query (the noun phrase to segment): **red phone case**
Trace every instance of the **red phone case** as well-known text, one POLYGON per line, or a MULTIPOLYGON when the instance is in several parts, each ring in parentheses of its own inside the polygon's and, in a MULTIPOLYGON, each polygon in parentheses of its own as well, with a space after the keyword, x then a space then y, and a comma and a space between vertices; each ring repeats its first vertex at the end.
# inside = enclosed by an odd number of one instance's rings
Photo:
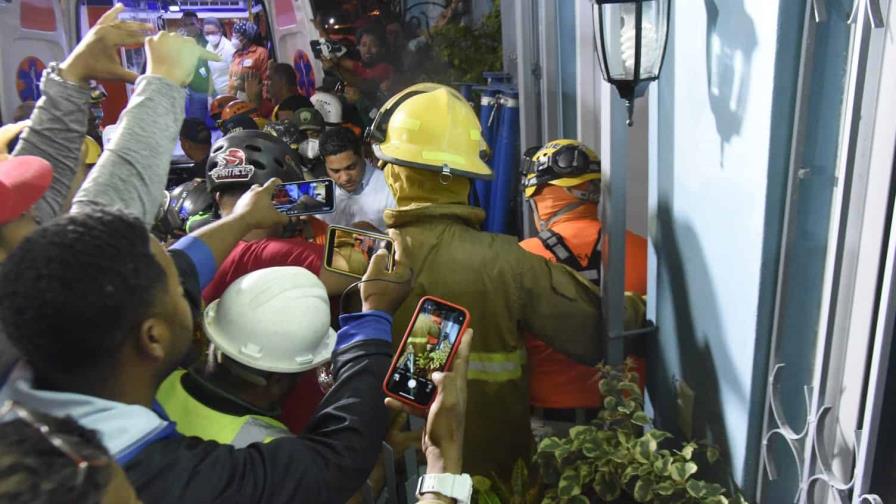
POLYGON ((450 369, 451 364, 460 345, 464 334, 469 326, 470 314, 466 308, 434 296, 425 296, 420 299, 413 315, 391 364, 383 383, 383 391, 388 396, 416 408, 429 408, 434 400, 437 394, 434 393, 428 404, 424 405, 415 402, 405 397, 403 397, 388 390, 388 384, 391 377, 395 371, 399 360, 402 355, 408 339, 413 328, 420 313, 424 302, 428 300, 432 300, 455 309, 463 312, 465 315, 464 323, 460 329, 458 336, 446 360, 444 369, 450 369))

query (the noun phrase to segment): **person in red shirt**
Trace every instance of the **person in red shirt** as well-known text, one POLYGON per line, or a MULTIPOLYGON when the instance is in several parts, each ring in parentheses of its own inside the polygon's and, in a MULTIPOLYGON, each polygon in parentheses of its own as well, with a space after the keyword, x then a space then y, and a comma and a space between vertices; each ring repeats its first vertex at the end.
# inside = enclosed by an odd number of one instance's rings
MULTIPOLYGON (((573 140, 555 140, 540 148, 527 151, 527 173, 524 183, 524 194, 532 208, 539 235, 522 241, 519 245, 528 251, 571 267, 596 284, 600 285, 600 247, 601 223, 597 216, 600 187, 600 164, 597 154, 585 145, 573 140)), ((576 409, 594 410, 602 406, 603 400, 597 386, 599 377, 595 369, 575 362, 554 351, 534 335, 527 337, 527 349, 530 368, 530 402, 533 407, 543 409, 544 418, 549 420, 574 421, 576 409)), ((642 237, 627 231, 626 238, 626 257, 625 290, 642 295, 646 293, 647 275, 647 241, 642 237)))
MULTIPOLYGON (((213 279, 202 292, 206 304, 220 297, 229 285, 245 274, 264 268, 279 266, 301 266, 318 276, 324 284, 330 297, 341 294, 356 279, 321 268, 325 246, 318 240, 325 239, 327 226, 320 220, 311 218, 292 222, 306 231, 294 237, 283 237, 286 229, 264 229, 254 230, 242 238, 219 267, 213 279)), ((302 180, 299 155, 282 140, 270 134, 254 130, 245 130, 226 135, 214 145, 207 166, 207 184, 217 210, 223 218, 231 214, 240 196, 255 184, 262 184, 274 177, 286 182, 302 180)), ((283 415, 280 420, 294 432, 300 432, 311 417, 323 396, 315 373, 307 372, 300 377, 295 388, 283 403, 283 415)))

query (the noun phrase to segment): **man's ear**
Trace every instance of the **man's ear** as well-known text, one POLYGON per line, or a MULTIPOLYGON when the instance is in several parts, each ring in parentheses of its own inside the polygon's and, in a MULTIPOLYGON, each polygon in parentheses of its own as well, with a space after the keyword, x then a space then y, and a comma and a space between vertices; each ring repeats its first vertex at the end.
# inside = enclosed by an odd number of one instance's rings
POLYGON ((167 343, 170 338, 170 332, 166 323, 158 318, 149 318, 142 323, 140 327, 140 332, 138 340, 138 349, 141 354, 157 361, 164 361, 166 354, 166 347, 167 343))

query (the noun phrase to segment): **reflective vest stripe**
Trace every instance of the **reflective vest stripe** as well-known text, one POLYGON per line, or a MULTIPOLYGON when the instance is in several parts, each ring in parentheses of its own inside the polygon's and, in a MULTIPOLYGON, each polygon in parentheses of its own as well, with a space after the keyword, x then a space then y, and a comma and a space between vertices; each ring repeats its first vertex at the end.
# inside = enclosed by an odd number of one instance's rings
POLYGON ((522 366, 526 360, 526 355, 524 349, 511 352, 472 352, 469 359, 467 379, 494 382, 512 381, 518 379, 522 376, 522 366))
POLYGON ((229 415, 210 408, 189 395, 180 382, 185 371, 177 370, 164 381, 157 392, 156 398, 180 433, 189 436, 196 436, 206 440, 211 440, 240 447, 259 441, 267 442, 275 438, 291 434, 282 423, 274 419, 255 415, 237 416, 229 415))

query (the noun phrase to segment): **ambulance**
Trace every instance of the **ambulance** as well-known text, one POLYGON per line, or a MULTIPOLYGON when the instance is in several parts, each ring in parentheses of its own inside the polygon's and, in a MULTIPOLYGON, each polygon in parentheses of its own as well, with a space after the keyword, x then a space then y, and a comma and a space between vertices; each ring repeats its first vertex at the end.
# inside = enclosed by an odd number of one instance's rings
MULTIPOLYGON (((2 79, 0 101, 0 122, 6 123, 12 120, 16 110, 22 103, 37 100, 40 96, 40 80, 42 72, 51 62, 60 62, 102 15, 113 6, 113 0, 0 0, 0 75, 2 79)), ((303 0, 121 0, 126 9, 121 17, 150 23, 160 30, 176 30, 180 25, 184 10, 195 12, 201 20, 210 17, 219 18, 229 36, 232 25, 241 20, 250 19, 258 25, 263 39, 273 60, 293 65, 299 78, 300 88, 313 90, 320 82, 323 76, 319 61, 313 59, 310 42, 320 37, 313 23, 311 2, 303 0)), ((101 127, 115 124, 132 91, 132 85, 112 81, 99 83, 107 97, 102 103, 101 127)), ((131 69, 140 72, 145 63, 143 47, 121 48, 122 62, 131 69)))

